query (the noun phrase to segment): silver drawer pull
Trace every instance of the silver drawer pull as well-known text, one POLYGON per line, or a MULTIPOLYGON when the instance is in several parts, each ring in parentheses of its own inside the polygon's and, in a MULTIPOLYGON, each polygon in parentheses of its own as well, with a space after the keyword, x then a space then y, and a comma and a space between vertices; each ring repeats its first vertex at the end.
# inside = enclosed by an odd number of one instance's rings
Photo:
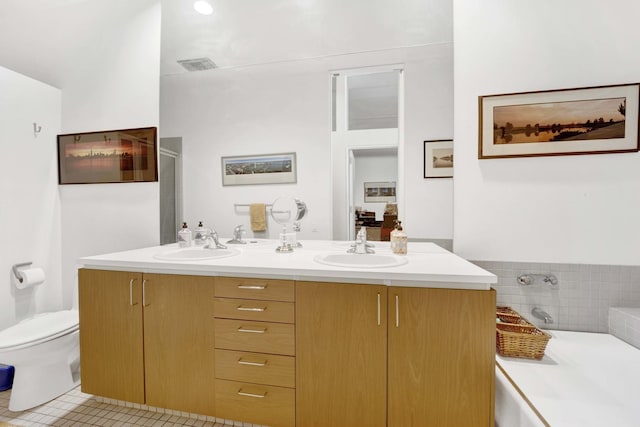
POLYGON ((262 367, 266 366, 267 362, 268 361, 260 362, 256 362, 246 361, 241 358, 238 360, 238 364, 242 365, 257 366, 262 367))
POLYGON ((242 326, 237 329, 238 332, 251 333, 263 334, 265 333, 267 329, 266 328, 258 329, 256 329, 246 328, 242 326))
POLYGON ((267 393, 265 390, 264 394, 258 394, 243 392, 241 388, 237 393, 238 395, 255 398, 265 398, 267 393))
POLYGON ((129 289, 130 305, 131 306, 137 305, 137 303, 134 304, 133 301, 133 284, 136 279, 130 279, 129 289))
POLYGON ((266 311, 267 308, 265 307, 245 307, 241 305, 237 307, 238 312, 239 311, 256 312, 262 312, 266 311))
POLYGON ((238 289, 253 290, 263 290, 267 288, 267 285, 238 285, 238 289))
POLYGON ((147 280, 145 279, 143 279, 142 286, 142 303, 143 307, 145 307, 149 305, 149 304, 146 303, 146 284, 147 280))

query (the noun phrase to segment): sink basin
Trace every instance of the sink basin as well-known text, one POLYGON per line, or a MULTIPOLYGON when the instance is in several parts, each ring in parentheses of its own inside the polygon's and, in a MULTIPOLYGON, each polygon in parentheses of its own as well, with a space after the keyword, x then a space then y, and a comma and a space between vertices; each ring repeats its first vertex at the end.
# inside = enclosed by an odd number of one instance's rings
POLYGON ((171 249, 154 255, 154 258, 159 260, 174 261, 196 261, 223 258, 237 255, 241 252, 233 248, 223 249, 206 249, 199 247, 188 247, 186 248, 181 248, 171 249))
POLYGON ((375 254, 332 253, 327 254, 322 254, 314 256, 314 261, 322 264, 336 266, 352 268, 382 268, 393 267, 403 265, 409 261, 405 258, 391 255, 375 254))

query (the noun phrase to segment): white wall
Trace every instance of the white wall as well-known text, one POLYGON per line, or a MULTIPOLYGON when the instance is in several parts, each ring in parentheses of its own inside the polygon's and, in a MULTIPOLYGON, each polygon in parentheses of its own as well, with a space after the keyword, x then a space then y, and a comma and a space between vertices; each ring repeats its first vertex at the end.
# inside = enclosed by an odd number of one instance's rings
MULTIPOLYGON (((400 63, 405 65, 406 103, 405 156, 407 215, 403 221, 411 237, 451 238, 451 194, 441 191, 447 183, 425 182, 422 173, 422 140, 451 137, 453 123, 452 44, 444 44, 398 49, 314 60, 169 76, 161 79, 161 136, 166 137, 183 137, 184 186, 185 220, 196 226, 198 219, 217 229, 219 234, 229 236, 236 225, 243 224, 249 229, 248 209, 234 210, 233 203, 271 202, 279 196, 298 196, 307 202, 309 214, 302 224, 301 238, 325 239, 331 237, 331 168, 330 125, 330 70, 400 63), (238 186, 223 187, 221 183, 220 156, 277 153, 295 151, 298 157, 298 183, 289 185, 238 186)), ((268 236, 276 237, 279 229, 270 223, 268 236)))
POLYGON ((454 248, 458 254, 468 259, 483 260, 638 265, 640 258, 638 243, 640 239, 640 153, 477 160, 478 130, 478 96, 482 95, 639 82, 640 60, 636 54, 640 45, 640 28, 636 22, 640 12, 640 3, 633 0, 617 0, 606 3, 582 0, 523 2, 504 0, 454 0, 455 86, 455 191, 454 248))
POLYGON ((0 269, 3 279, 0 283, 0 330, 36 312, 62 308, 62 296, 60 260, 61 237, 60 232, 60 202, 57 189, 56 135, 60 132, 61 94, 60 90, 4 68, 0 67, 0 145, 3 156, 3 165, 0 169, 0 197, 3 201, 0 216, 3 233, 0 248, 0 269), (35 267, 44 268, 47 280, 44 284, 25 290, 16 290, 11 273, 11 265, 23 262, 33 262, 35 267), (34 137, 33 122, 41 127, 41 132, 34 137))
MULTIPOLYGON (((139 0, 121 8, 117 22, 94 39, 85 41, 84 60, 72 71, 62 92, 62 132, 67 133, 158 126, 159 117, 160 5, 158 0, 139 0)), ((157 182, 147 183, 68 185, 59 187, 62 204, 62 262, 65 305, 71 305, 76 282, 76 261, 79 257, 159 244, 159 194, 157 182)))

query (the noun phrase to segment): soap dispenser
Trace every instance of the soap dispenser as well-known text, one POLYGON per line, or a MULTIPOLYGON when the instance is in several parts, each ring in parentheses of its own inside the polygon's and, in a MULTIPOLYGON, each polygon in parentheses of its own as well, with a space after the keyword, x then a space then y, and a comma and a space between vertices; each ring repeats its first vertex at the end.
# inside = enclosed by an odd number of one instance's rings
POLYGON ((188 227, 186 222, 183 222, 183 224, 181 230, 179 230, 178 235, 178 243, 179 247, 187 247, 191 246, 192 237, 192 233, 190 229, 188 227))
POLYGON ((195 228, 194 233, 193 239, 196 246, 201 246, 205 244, 206 242, 207 233, 207 229, 203 226, 203 222, 199 220, 198 226, 195 228))
POLYGON ((395 229, 391 231, 390 236, 391 249, 394 254, 407 254, 407 235, 404 231, 401 225, 401 221, 396 220, 395 229))

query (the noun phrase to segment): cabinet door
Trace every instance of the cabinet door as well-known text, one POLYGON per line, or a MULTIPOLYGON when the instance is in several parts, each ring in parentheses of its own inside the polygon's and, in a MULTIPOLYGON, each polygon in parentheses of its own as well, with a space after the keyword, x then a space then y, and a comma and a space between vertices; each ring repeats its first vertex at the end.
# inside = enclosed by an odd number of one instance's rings
POLYGON ((83 392, 136 403, 144 403, 143 330, 143 316, 141 296, 142 275, 138 273, 84 269, 79 269, 79 307, 81 378, 83 392))
POLYGON ((482 291, 447 289, 401 288, 389 288, 389 310, 388 427, 435 426, 445 427, 484 426, 494 426, 493 410, 495 367, 495 291, 482 291))
POLYGON ((213 326, 214 278, 201 276, 144 274, 144 329, 146 392, 146 401, 149 406, 153 406, 213 416, 215 396, 214 389, 214 359, 213 326))
POLYGON ((306 282, 296 282, 296 427, 351 427, 355 426, 382 427, 386 425, 386 360, 387 344, 386 301, 387 291, 385 286, 306 282))

